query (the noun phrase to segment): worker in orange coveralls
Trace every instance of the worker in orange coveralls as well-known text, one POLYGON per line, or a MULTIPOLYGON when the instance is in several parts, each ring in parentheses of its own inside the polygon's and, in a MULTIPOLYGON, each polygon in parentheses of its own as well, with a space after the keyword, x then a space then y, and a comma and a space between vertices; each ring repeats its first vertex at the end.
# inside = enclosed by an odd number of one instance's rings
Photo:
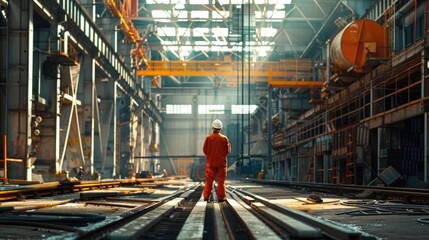
POLYGON ((225 188, 226 188, 225 182, 227 174, 227 157, 231 151, 231 147, 228 138, 224 135, 220 133, 222 128, 222 122, 217 119, 212 122, 212 134, 208 135, 205 140, 203 148, 203 151, 206 157, 206 181, 203 196, 205 201, 209 201, 209 198, 213 187, 213 183, 217 174, 218 180, 218 186, 216 191, 219 203, 226 200, 225 188))

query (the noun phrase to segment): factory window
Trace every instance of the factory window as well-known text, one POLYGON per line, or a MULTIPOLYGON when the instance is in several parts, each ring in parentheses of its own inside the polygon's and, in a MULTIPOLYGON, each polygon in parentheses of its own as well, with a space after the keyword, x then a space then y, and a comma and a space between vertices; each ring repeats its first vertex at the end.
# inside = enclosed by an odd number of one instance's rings
POLYGON ((231 108, 231 113, 234 114, 252 114, 256 111, 257 107, 257 105, 232 105, 231 108))
POLYGON ((420 39, 423 35, 425 23, 424 22, 424 17, 422 16, 423 17, 418 17, 416 20, 416 40, 420 39))
POLYGON ((199 105, 198 108, 198 114, 222 114, 226 113, 224 111, 225 108, 224 105, 199 105))
POLYGON ((178 104, 167 104, 166 107, 166 114, 192 114, 192 105, 178 104))
POLYGON ((414 36, 413 32, 414 34, 414 24, 411 25, 405 28, 405 46, 410 46, 413 42, 414 36))
POLYGON ((190 5, 191 4, 198 5, 205 4, 209 4, 209 1, 207 0, 189 0, 190 5))

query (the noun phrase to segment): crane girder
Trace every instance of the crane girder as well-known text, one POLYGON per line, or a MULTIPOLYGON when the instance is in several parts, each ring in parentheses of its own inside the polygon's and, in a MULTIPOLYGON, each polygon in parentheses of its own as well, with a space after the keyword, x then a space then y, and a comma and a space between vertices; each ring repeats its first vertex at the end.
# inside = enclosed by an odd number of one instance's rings
POLYGON ((191 77, 225 77, 229 83, 238 77, 247 79, 250 74, 250 80, 252 83, 257 82, 267 82, 271 87, 278 88, 323 88, 323 81, 314 81, 313 76, 312 69, 307 67, 303 68, 301 64, 293 64, 292 69, 284 62, 259 62, 242 64, 241 62, 207 61, 178 61, 149 61, 151 69, 141 69, 137 70, 137 76, 178 76, 182 77, 186 76, 191 77))

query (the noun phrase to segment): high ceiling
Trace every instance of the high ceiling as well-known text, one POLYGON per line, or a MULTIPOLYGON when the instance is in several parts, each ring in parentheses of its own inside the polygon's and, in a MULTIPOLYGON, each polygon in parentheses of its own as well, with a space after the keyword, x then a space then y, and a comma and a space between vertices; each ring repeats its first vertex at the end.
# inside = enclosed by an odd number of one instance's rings
POLYGON ((207 59, 216 60, 223 60, 225 56, 232 58, 238 57, 244 48, 244 58, 253 61, 276 61, 283 57, 295 58, 302 57, 310 51, 314 42, 326 40, 318 38, 323 34, 322 30, 336 28, 334 21, 341 15, 346 21, 350 21, 352 14, 346 2, 356 2, 351 5, 373 2, 373 1, 303 0, 252 0, 250 8, 246 1, 234 0, 139 0, 138 16, 133 17, 133 21, 146 40, 145 46, 151 53, 151 60, 203 60, 207 59))

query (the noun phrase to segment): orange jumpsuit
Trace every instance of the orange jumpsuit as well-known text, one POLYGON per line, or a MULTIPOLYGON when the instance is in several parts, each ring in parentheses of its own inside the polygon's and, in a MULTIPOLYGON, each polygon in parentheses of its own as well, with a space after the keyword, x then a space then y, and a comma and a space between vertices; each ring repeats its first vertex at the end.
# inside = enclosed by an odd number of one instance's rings
POLYGON ((222 134, 218 131, 214 130, 212 134, 207 136, 204 143, 203 151, 206 156, 206 182, 203 195, 204 200, 208 200, 210 196, 212 190, 214 178, 215 179, 216 174, 218 178, 218 187, 216 191, 219 201, 223 201, 226 200, 225 188, 226 188, 225 182, 227 174, 227 157, 231 151, 231 147, 228 138, 222 134))

